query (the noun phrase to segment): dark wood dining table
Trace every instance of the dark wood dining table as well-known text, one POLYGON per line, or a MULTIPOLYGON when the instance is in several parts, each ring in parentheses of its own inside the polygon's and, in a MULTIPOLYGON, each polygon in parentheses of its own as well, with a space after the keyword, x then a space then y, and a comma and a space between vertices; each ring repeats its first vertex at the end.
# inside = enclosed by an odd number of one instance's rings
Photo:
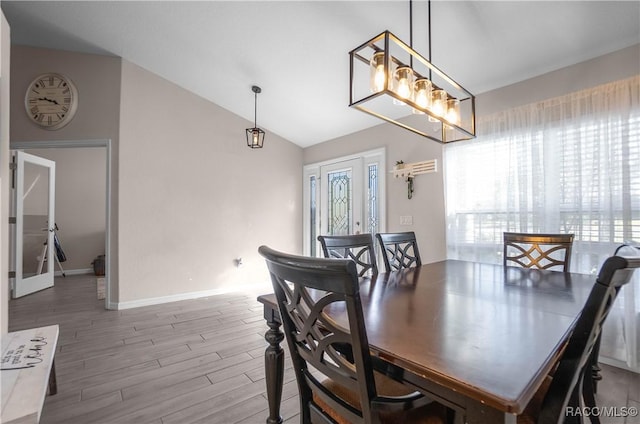
MULTIPOLYGON (((371 352, 401 370, 403 382, 440 401, 456 411, 456 422, 474 424, 514 423, 556 362, 595 281, 595 275, 557 272, 454 260, 446 260, 413 268, 360 279, 360 289, 366 329, 371 352)), ((284 336, 280 328, 280 319, 274 293, 257 297, 264 307, 264 316, 269 328, 264 337, 269 344, 265 352, 265 365, 269 414, 267 424, 281 423, 280 411, 284 366, 284 353, 281 346, 284 336)), ((340 320, 339 312, 333 318, 340 320)))

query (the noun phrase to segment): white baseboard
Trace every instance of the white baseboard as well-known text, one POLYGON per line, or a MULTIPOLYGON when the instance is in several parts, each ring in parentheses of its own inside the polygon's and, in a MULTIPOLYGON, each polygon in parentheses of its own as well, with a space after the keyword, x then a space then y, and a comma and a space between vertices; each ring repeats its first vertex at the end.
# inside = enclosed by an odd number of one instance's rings
POLYGON ((600 355, 598 359, 598 362, 615 367, 619 368, 638 374, 640 374, 640 370, 631 368, 627 363, 613 358, 605 357, 601 355, 600 355))
MULTIPOLYGON (((93 268, 87 268, 85 269, 80 269, 66 270, 64 271, 65 275, 77 275, 94 274, 94 272, 93 268)), ((57 277, 62 276, 62 271, 55 271, 53 276, 57 277)))
POLYGON ((241 288, 235 287, 228 287, 217 289, 193 292, 183 293, 173 295, 120 302, 111 302, 108 309, 115 309, 120 310, 155 305, 183 300, 187 300, 224 294, 231 293, 257 293, 261 294, 273 291, 271 286, 264 283, 244 284, 241 288))

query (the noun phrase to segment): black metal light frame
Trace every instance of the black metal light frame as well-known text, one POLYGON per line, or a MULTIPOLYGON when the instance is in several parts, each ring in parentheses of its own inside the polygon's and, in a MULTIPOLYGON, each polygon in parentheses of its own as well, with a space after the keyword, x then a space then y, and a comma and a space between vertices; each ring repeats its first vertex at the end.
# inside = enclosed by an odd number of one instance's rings
MULTIPOLYGON (((387 30, 349 52, 350 58, 350 106, 376 117, 430 139, 442 143, 447 143, 475 138, 475 96, 459 84, 404 42, 387 30), (391 82, 393 70, 401 66, 409 66, 417 77, 427 78, 433 83, 433 89, 442 89, 446 91, 449 99, 458 99, 460 107, 460 122, 450 122, 443 116, 437 114, 430 108, 421 107, 411 98, 403 98, 392 89, 391 82), (372 56, 377 53, 383 53, 385 74, 384 87, 379 91, 371 93, 369 69, 372 56), (391 106, 393 99, 409 107, 391 106)), ((429 33, 429 46, 431 43, 431 38, 429 33)))
POLYGON ((251 87, 254 94, 254 128, 246 128, 246 134, 247 146, 253 149, 262 148, 264 144, 265 131, 257 127, 257 94, 261 92, 261 88, 255 85, 251 87))

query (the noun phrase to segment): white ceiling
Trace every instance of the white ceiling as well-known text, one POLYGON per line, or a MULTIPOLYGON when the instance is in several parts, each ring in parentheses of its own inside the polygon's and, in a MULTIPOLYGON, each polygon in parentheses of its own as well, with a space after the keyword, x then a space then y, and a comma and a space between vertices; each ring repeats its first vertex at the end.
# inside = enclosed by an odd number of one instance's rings
MULTIPOLYGON (((373 126, 383 122, 349 107, 349 51, 386 29, 409 43, 409 4, 408 0, 374 1, 205 1, 186 2, 166 1, 90 1, 3 1, 1 5, 11 27, 12 43, 17 44, 119 56, 167 79, 251 121, 254 113, 252 85, 259 85, 263 91, 258 97, 258 126, 305 147, 373 126)), ((432 2, 432 62, 475 95, 636 44, 640 42, 640 1, 437 1, 432 2)), ((416 0, 413 5, 414 48, 427 57, 426 1, 416 0)))

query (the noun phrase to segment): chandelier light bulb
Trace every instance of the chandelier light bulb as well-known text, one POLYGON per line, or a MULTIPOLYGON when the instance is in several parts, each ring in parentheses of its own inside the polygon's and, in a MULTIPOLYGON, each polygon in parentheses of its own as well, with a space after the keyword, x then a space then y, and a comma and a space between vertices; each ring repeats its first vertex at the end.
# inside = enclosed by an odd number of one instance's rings
MULTIPOLYGON (((417 105, 423 109, 427 109, 431 107, 431 95, 432 85, 431 81, 425 78, 421 78, 416 80, 414 86, 414 101, 417 105)), ((417 114, 424 114, 424 112, 418 109, 414 109, 413 112, 417 114)))
MULTIPOLYGON (((409 67, 405 66, 401 66, 396 69, 394 73, 394 85, 393 90, 403 99, 409 99, 412 97, 413 85, 413 70, 409 67)), ((405 104, 399 101, 396 101, 395 104, 405 104)))
POLYGON ((376 52, 372 57, 370 62, 371 80, 371 91, 375 93, 382 91, 385 87, 386 78, 386 74, 384 64, 384 59, 385 55, 384 52, 376 52))
MULTIPOLYGON (((435 115, 440 117, 444 117, 446 113, 447 101, 447 94, 445 90, 440 89, 432 90, 432 101, 431 110, 435 115)), ((436 122, 437 120, 430 118, 430 120, 436 122)))
POLYGON ((460 104, 459 100, 455 99, 448 99, 447 102, 447 112, 445 118, 448 122, 456 125, 460 125, 460 104))

